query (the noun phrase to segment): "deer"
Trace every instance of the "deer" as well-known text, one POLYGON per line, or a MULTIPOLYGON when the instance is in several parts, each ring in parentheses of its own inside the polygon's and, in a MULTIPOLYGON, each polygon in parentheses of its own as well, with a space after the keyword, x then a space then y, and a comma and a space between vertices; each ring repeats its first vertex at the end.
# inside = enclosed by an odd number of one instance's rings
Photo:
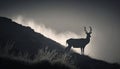
POLYGON ((84 55, 84 49, 86 46, 90 41, 92 30, 92 29, 93 28, 89 27, 90 28, 89 33, 86 29, 86 27, 84 27, 84 30, 86 34, 86 38, 81 38, 77 39, 71 38, 67 40, 66 41, 67 45, 68 43, 68 47, 65 48, 65 51, 68 52, 70 51, 71 47, 76 48, 80 48, 81 50, 81 54, 84 55))

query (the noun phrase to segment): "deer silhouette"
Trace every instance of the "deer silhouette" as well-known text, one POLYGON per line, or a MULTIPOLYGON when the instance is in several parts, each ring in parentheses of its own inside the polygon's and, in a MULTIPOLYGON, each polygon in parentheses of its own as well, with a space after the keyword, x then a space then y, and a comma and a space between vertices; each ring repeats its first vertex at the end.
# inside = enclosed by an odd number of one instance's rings
POLYGON ((83 38, 77 39, 71 38, 67 40, 66 41, 67 45, 68 43, 68 47, 66 47, 65 51, 67 52, 72 48, 70 47, 76 48, 80 48, 81 50, 81 54, 84 55, 84 49, 86 45, 90 42, 91 32, 92 34, 92 29, 93 28, 89 27, 90 29, 89 33, 86 29, 86 27, 84 27, 84 30, 87 36, 85 37, 87 38, 83 38))

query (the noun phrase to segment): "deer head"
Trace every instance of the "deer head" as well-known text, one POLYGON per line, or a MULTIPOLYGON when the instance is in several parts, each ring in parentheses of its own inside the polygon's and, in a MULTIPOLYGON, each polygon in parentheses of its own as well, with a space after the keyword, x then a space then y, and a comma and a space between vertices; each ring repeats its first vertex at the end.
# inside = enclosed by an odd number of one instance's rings
POLYGON ((84 30, 87 35, 87 37, 89 37, 90 39, 92 31, 92 27, 90 26, 89 25, 90 30, 89 33, 86 29, 86 27, 84 27, 84 30))

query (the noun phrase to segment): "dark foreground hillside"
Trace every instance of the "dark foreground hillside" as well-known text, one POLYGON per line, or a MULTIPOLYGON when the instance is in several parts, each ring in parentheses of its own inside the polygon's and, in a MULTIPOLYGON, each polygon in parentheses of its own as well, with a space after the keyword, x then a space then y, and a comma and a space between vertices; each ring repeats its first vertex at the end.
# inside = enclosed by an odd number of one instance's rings
POLYGON ((71 69, 71 68, 63 64, 59 63, 57 63, 53 64, 48 61, 45 61, 45 60, 38 63, 33 63, 35 64, 22 61, 16 60, 15 60, 7 58, 0 58, 0 68, 5 69, 71 69))
POLYGON ((72 55, 74 60, 76 64, 75 65, 77 68, 82 69, 120 69, 120 65, 116 63, 115 63, 111 64, 113 63, 108 63, 104 61, 96 59, 94 59, 88 56, 84 55, 80 55, 76 53, 75 53, 73 54, 72 55))
POLYGON ((35 69, 120 69, 120 65, 116 63, 108 63, 104 61, 100 60, 94 59, 88 56, 78 54, 78 53, 73 52, 65 53, 64 51, 64 47, 58 43, 46 37, 40 33, 33 32, 35 31, 29 27, 23 26, 12 21, 11 19, 3 17, 0 17, 0 69, 35 69), (31 58, 32 56, 32 60, 31 58))
POLYGON ((55 62, 53 63, 47 60, 45 60, 35 63, 31 63, 23 61, 13 59, 7 58, 0 58, 0 67, 5 69, 9 69, 7 68, 12 69, 10 68, 14 69, 12 68, 17 69, 42 69, 40 68, 45 69, 120 69, 120 65, 118 64, 112 64, 99 60, 91 59, 91 58, 87 56, 83 56, 76 54, 73 55, 77 58, 73 59, 76 63, 73 65, 75 67, 72 67, 66 64, 59 62, 55 62))
POLYGON ((14 50, 18 51, 16 52, 20 51, 24 52, 26 51, 31 53, 35 53, 38 52, 39 49, 44 48, 50 46, 48 47, 52 49, 63 50, 64 48, 64 47, 58 43, 46 37, 40 33, 35 32, 34 30, 27 26, 23 26, 15 22, 8 18, 2 17, 0 17, 0 30, 1 28, 0 33, 0 41, 2 46, 5 46, 6 43, 10 41, 13 41, 14 43, 14 50))

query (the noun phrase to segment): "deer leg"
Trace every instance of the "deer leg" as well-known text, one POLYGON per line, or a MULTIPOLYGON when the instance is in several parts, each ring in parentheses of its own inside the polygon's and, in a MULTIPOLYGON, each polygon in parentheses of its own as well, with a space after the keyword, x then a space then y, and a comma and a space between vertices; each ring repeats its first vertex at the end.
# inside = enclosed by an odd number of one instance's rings
POLYGON ((81 55, 84 55, 84 48, 81 48, 81 55))
POLYGON ((81 50, 81 55, 82 53, 82 48, 80 48, 81 50))
POLYGON ((67 48, 66 46, 65 51, 67 51, 68 47, 67 48))
POLYGON ((67 52, 70 50, 71 46, 69 46, 64 50, 67 52))
POLYGON ((83 56, 84 54, 84 47, 83 49, 83 56))
POLYGON ((71 47, 72 46, 68 46, 68 51, 70 51, 71 47))

